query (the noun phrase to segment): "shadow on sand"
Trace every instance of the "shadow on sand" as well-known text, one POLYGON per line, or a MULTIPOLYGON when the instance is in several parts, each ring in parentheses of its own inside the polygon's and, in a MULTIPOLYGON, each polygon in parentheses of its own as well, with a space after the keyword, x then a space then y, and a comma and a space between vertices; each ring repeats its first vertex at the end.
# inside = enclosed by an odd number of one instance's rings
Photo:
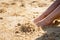
POLYGON ((60 25, 60 22, 56 22, 55 24, 51 25, 48 27, 43 28, 44 31, 47 31, 47 33, 42 36, 35 39, 36 40, 60 40, 60 26, 57 26, 59 24, 60 25))

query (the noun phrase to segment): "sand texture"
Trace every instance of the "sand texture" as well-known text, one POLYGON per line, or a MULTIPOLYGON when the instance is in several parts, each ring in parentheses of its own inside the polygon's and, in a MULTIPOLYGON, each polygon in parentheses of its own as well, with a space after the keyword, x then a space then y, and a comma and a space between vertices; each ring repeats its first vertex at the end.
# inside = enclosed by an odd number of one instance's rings
POLYGON ((43 28, 41 27, 37 27, 33 22, 33 20, 44 12, 54 1, 55 0, 0 0, 0 40, 60 40, 60 18, 55 20, 53 25, 48 26, 43 28))

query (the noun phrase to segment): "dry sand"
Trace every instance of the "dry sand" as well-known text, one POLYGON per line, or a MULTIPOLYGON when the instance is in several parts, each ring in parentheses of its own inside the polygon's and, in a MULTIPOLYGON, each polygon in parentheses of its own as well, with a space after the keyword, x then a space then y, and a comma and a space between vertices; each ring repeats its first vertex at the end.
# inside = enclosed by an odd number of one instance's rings
POLYGON ((43 28, 39 27, 36 26, 33 22, 33 20, 44 12, 54 1, 55 0, 0 0, 0 40, 60 40, 60 30, 59 32, 60 28, 60 20, 58 19, 56 19, 54 24, 43 28))

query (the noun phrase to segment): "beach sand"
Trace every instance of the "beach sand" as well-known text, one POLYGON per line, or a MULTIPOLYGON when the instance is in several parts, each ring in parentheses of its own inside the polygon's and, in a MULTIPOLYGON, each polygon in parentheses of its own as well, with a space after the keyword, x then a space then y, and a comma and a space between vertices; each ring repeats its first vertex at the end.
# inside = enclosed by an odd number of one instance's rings
POLYGON ((0 40, 60 40, 60 30, 59 32, 60 28, 60 18, 55 20, 53 24, 49 26, 43 28, 41 27, 37 27, 33 22, 33 20, 43 13, 54 1, 55 0, 0 0, 0 40))

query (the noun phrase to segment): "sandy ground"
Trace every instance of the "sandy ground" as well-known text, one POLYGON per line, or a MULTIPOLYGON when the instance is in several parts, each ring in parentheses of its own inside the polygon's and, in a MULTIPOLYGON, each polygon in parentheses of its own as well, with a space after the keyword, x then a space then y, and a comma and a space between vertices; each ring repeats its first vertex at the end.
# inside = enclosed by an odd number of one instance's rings
POLYGON ((60 30, 59 32, 60 28, 60 19, 57 19, 53 22, 56 22, 54 24, 43 28, 41 27, 37 27, 33 22, 33 20, 44 12, 54 1, 55 0, 0 0, 0 40, 60 40, 60 30))

